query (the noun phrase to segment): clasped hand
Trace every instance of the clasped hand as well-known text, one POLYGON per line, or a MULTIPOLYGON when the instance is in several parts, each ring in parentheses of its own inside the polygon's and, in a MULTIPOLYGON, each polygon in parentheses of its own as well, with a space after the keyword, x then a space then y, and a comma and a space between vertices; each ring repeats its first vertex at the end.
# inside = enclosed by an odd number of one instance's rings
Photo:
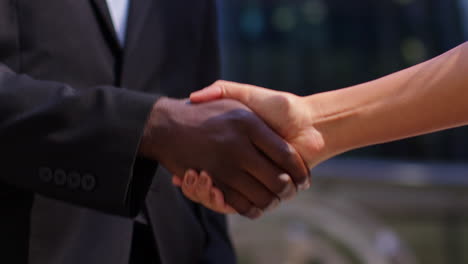
MULTIPOLYGON (((263 189, 261 184, 268 183, 267 179, 279 179, 286 180, 287 176, 281 174, 285 171, 290 172, 283 162, 290 160, 296 161, 296 150, 300 156, 303 167, 297 162, 289 162, 294 169, 299 177, 294 178, 298 190, 310 188, 310 180, 305 171, 319 162, 321 157, 325 158, 323 139, 318 131, 310 121, 312 113, 305 113, 306 107, 301 108, 301 102, 299 97, 289 93, 273 91, 249 85, 223 81, 219 81, 211 86, 191 95, 191 103, 200 106, 210 103, 214 103, 223 98, 234 99, 246 105, 262 119, 279 135, 281 139, 268 128, 263 128, 263 123, 255 117, 257 128, 252 124, 251 128, 255 131, 251 143, 255 146, 242 146, 243 151, 247 148, 258 156, 266 155, 269 161, 249 158, 251 154, 238 152, 239 157, 248 158, 252 167, 247 171, 256 179, 238 181, 233 179, 249 178, 243 172, 235 171, 230 171, 227 167, 223 166, 216 172, 204 167, 194 167, 173 177, 173 183, 181 187, 185 195, 190 199, 220 213, 233 213, 237 212, 245 215, 245 211, 239 211, 239 201, 232 198, 232 193, 241 193, 245 195, 243 201, 246 205, 248 199, 251 204, 260 205, 248 198, 254 197, 253 193, 263 189), (284 155, 285 161, 275 157, 274 152, 266 150, 271 147, 286 145, 292 146, 294 155, 284 155), (228 187, 219 180, 222 174, 238 184, 228 187), (297 182, 298 178, 302 180, 307 177, 307 181, 297 182), (258 140, 263 141, 260 145, 258 140)), ((264 202, 255 216, 277 204, 284 197, 278 196, 278 200, 268 206, 264 202)), ((218 163, 226 162, 222 152, 218 152, 218 163)), ((266 193, 260 192, 256 194, 262 196, 264 201, 268 200, 266 193)), ((200 156, 208 153, 199 152, 200 156)), ((231 129, 237 129, 234 124, 231 129)))
MULTIPOLYGON (((308 170, 299 154, 282 138, 278 135, 245 105, 237 101, 226 99, 217 100, 201 104, 193 104, 185 100, 176 100, 162 97, 155 106, 149 121, 145 134, 141 152, 146 156, 154 158, 171 172, 176 175, 182 175, 190 169, 206 171, 210 176, 205 183, 212 184, 218 188, 217 194, 237 212, 250 218, 257 218, 266 210, 277 205, 280 200, 289 198, 296 193, 296 185, 308 185, 308 170)), ((186 177, 187 186, 193 182, 191 177, 186 177)))

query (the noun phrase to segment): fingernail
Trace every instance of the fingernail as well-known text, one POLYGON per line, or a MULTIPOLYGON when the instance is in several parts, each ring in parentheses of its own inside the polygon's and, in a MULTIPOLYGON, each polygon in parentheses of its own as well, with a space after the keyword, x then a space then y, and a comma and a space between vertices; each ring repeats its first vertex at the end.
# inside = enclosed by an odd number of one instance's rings
POLYGON ((251 219, 255 219, 259 218, 262 214, 262 210, 259 209, 254 207, 255 208, 252 208, 244 215, 251 219))
POLYGON ((277 195, 282 199, 288 199, 292 197, 294 195, 295 191, 295 186, 293 182, 292 183, 292 179, 289 174, 284 173, 282 174, 281 174, 277 177, 282 181, 287 183, 287 184, 281 193, 277 195))
POLYGON ((290 178, 289 174, 284 173, 279 175, 279 179, 284 182, 289 182, 291 180, 291 176, 290 178))
POLYGON ((280 203, 280 200, 278 199, 274 199, 265 210, 267 212, 272 210, 278 207, 280 203))
POLYGON ((192 186, 194 184, 195 180, 195 178, 193 174, 190 173, 186 175, 185 178, 185 184, 188 186, 192 186))

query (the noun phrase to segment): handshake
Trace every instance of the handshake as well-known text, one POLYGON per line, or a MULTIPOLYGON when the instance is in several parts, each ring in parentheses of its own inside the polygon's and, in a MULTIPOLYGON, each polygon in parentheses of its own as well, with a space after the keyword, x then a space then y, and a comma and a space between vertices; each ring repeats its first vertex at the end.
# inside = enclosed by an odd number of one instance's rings
POLYGON ((191 101, 162 98, 155 104, 142 140, 140 152, 156 160, 174 174, 173 182, 181 187, 187 197, 221 213, 238 213, 251 218, 258 218, 266 211, 278 205, 280 201, 293 197, 298 190, 304 190, 310 187, 309 169, 324 152, 324 143, 320 133, 313 128, 313 123, 306 120, 313 114, 301 106, 302 102, 300 97, 287 93, 274 91, 258 87, 224 81, 218 81, 208 88, 192 94, 191 101))
POLYGON ((278 203, 295 195, 298 190, 304 190, 310 187, 309 170, 324 160, 349 150, 365 146, 387 142, 468 124, 467 86, 468 82, 468 43, 458 47, 431 60, 374 81, 338 90, 301 97, 289 93, 276 91, 250 85, 221 81, 191 95, 190 101, 162 98, 155 104, 140 144, 140 154, 156 160, 174 174, 173 183, 181 187, 187 197, 221 213, 238 213, 251 218, 258 218, 266 211, 275 207, 278 203))

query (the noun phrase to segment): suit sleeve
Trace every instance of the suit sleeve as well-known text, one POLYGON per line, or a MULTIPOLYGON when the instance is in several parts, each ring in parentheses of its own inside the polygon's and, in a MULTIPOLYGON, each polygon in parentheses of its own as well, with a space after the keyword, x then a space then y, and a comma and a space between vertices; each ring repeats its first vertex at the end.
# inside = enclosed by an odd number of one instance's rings
POLYGON ((137 151, 147 118, 158 96, 112 87, 93 87, 77 90, 63 83, 35 80, 27 76, 16 74, 4 65, 0 63, 0 181, 2 185, 32 191, 49 197, 119 215, 135 215, 138 211, 138 206, 144 198, 156 164, 137 157, 137 151))

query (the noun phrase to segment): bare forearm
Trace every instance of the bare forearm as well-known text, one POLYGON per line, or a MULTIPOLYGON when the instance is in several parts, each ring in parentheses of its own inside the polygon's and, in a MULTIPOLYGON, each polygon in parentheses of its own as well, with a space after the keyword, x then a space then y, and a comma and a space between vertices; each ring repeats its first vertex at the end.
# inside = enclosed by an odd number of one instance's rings
POLYGON ((466 43, 438 57, 426 62, 374 81, 344 89, 310 96, 303 99, 310 108, 314 119, 314 125, 322 134, 326 143, 328 156, 332 156, 348 150, 364 146, 381 143, 449 128, 468 124, 468 44, 466 43))

